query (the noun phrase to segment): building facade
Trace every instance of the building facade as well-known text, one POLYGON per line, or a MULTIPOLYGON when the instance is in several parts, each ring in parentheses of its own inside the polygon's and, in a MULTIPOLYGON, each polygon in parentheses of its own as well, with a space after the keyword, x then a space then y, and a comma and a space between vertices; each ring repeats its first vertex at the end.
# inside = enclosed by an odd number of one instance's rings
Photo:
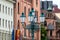
POLYGON ((0 40, 11 40, 12 29, 13 27, 13 17, 14 13, 13 15, 14 12, 12 11, 14 11, 13 7, 15 7, 13 5, 14 1, 12 0, 0 0, 0 40))
POLYGON ((56 24, 56 32, 55 35, 56 33, 55 40, 60 40, 60 10, 57 5, 53 5, 53 13, 55 14, 56 24))
MULTIPOLYGON (((14 9, 15 10, 14 12, 16 13, 14 14, 14 27, 16 31, 16 28, 18 27, 18 24, 19 24, 19 27, 22 32, 22 34, 21 35, 23 35, 23 38, 24 38, 24 30, 26 32, 26 37, 25 38, 26 38, 26 40, 28 40, 31 39, 31 33, 28 30, 26 30, 23 27, 21 22, 20 16, 22 15, 22 12, 24 12, 25 16, 26 16, 25 23, 24 23, 26 27, 26 25, 27 25, 31 22, 28 21, 29 19, 28 19, 29 12, 31 11, 31 8, 34 8, 36 16, 38 16, 38 18, 37 18, 37 22, 40 22, 39 17, 40 17, 40 0, 16 0, 16 3, 14 9), (19 22, 19 23, 18 23, 19 22), (23 31, 22 30, 23 30, 23 31)), ((35 35, 34 36, 36 40, 40 40, 40 32, 38 31, 38 32, 34 33, 35 35)))
POLYGON ((45 28, 46 28, 47 32, 47 34, 48 40, 60 40, 60 15, 59 17, 60 13, 60 10, 57 5, 53 5, 53 10, 50 12, 46 11, 48 10, 42 9, 41 8, 41 13, 44 13, 46 18, 45 20, 47 24, 45 28), (51 24, 52 24, 52 25, 51 26, 51 24))
POLYGON ((42 4, 41 9, 41 13, 44 13, 45 15, 45 20, 46 24, 47 24, 45 28, 46 28, 47 34, 47 36, 48 40, 57 40, 55 39, 56 37, 56 19, 54 18, 56 18, 54 13, 53 10, 53 2, 51 1, 49 1, 45 0, 47 1, 42 1, 42 2, 41 6, 42 4), (51 8, 52 8, 49 12, 48 10, 49 6, 51 8), (42 9, 43 8, 45 9, 42 9), (52 10, 52 11, 51 12, 51 10, 52 10))

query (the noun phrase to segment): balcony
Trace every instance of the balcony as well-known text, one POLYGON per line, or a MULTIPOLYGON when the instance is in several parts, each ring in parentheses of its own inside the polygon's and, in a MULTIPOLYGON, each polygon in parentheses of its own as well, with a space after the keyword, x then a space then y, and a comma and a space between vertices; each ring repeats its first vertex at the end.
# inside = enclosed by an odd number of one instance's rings
POLYGON ((45 15, 46 19, 55 19, 54 15, 51 13, 46 13, 45 15))
POLYGON ((51 40, 60 40, 60 36, 48 36, 48 39, 51 40))
POLYGON ((5 0, 10 2, 12 3, 15 3, 17 1, 15 0, 5 0))
POLYGON ((48 37, 48 39, 53 40, 60 40, 60 36, 52 36, 48 37))

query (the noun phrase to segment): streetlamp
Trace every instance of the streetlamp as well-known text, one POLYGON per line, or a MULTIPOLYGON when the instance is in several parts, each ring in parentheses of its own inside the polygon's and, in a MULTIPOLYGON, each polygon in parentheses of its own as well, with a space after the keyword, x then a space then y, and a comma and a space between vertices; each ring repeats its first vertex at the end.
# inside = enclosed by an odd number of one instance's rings
POLYGON ((40 17, 41 29, 41 40, 46 40, 46 35, 47 37, 46 33, 46 30, 44 26, 46 25, 44 25, 45 23, 45 17, 44 13, 42 13, 41 12, 40 17))
POLYGON ((22 15, 20 17, 22 25, 23 23, 24 25, 25 19, 26 17, 24 13, 22 11, 22 15))
MULTIPOLYGON (((24 26, 25 20, 26 17, 24 13, 22 11, 22 15, 20 17, 22 25, 23 26, 24 26)), ((24 29, 24 36, 26 36, 26 29, 24 29)))
MULTIPOLYGON (((35 17, 35 12, 33 8, 32 8, 29 14, 28 18, 31 23, 32 24, 26 25, 25 29, 27 29, 31 32, 32 40, 34 40, 34 32, 35 32, 39 29, 40 29, 38 24, 35 24, 37 17, 35 17)), ((25 17, 21 16, 21 18, 20 16, 21 20, 23 20, 23 17, 25 20, 25 17)), ((22 21, 22 22, 23 22, 24 21, 22 21)))
POLYGON ((45 20, 45 16, 44 13, 41 13, 40 17, 40 21, 42 24, 45 20))

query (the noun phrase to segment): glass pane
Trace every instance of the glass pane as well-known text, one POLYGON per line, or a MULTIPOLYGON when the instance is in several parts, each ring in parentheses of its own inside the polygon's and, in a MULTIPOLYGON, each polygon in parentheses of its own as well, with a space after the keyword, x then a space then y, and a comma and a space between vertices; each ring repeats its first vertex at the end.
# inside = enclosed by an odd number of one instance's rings
POLYGON ((31 16, 31 22, 33 20, 33 16, 31 16))
POLYGON ((32 21, 33 19, 32 15, 31 17, 30 15, 28 18, 28 21, 32 21))
POLYGON ((40 17, 40 22, 44 22, 45 21, 45 17, 40 17))
POLYGON ((20 17, 22 23, 23 22, 25 21, 25 17, 20 17))
POLYGON ((32 12, 33 17, 35 14, 35 12, 32 12))
POLYGON ((23 18, 21 17, 20 18, 22 23, 23 18))
POLYGON ((35 22, 37 22, 37 17, 35 17, 35 22))
POLYGON ((28 18, 28 21, 30 21, 30 15, 28 18))
POLYGON ((23 17, 23 21, 21 22, 25 22, 25 17, 23 17))

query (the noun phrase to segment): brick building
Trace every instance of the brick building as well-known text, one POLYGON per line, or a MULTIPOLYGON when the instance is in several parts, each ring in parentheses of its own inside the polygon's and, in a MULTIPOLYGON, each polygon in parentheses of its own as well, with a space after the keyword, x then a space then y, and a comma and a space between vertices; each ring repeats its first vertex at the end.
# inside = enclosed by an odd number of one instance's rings
POLYGON ((41 13, 44 13, 46 18, 45 22, 46 21, 47 22, 47 26, 46 27, 48 39, 53 40, 60 40, 60 10, 57 5, 53 5, 53 9, 52 12, 48 12, 47 10, 41 10, 41 13), (49 27, 50 24, 51 24, 53 25, 49 27), (53 28, 53 29, 52 30, 52 28, 53 28))
POLYGON ((50 1, 41 1, 41 13, 44 13, 45 15, 45 22, 47 23, 46 27, 45 27, 47 31, 47 35, 48 39, 52 40, 52 37, 57 35, 54 33, 56 32, 55 29, 56 29, 56 25, 54 24, 56 24, 55 19, 55 14, 53 13, 53 9, 50 13, 48 10, 49 7, 53 8, 53 4, 52 3, 54 2, 50 1))
MULTIPOLYGON (((27 25, 31 22, 28 21, 28 15, 32 7, 33 8, 35 9, 35 14, 38 14, 35 16, 38 16, 37 21, 38 22, 40 22, 39 18, 40 16, 40 0, 16 0, 16 3, 14 5, 14 29, 15 31, 18 26, 19 23, 19 27, 21 31, 23 30, 22 36, 23 35, 24 37, 24 31, 26 31, 26 39, 30 39, 31 35, 30 37, 30 32, 28 30, 24 30, 23 26, 22 25, 20 17, 23 11, 26 17, 25 21, 25 25, 27 25)), ((36 40, 40 40, 40 32, 38 32, 40 31, 36 32, 34 37, 35 37, 36 40)))
POLYGON ((60 10, 57 5, 54 5, 53 8, 53 13, 55 14, 56 24, 56 34, 55 38, 56 40, 60 40, 60 10))

